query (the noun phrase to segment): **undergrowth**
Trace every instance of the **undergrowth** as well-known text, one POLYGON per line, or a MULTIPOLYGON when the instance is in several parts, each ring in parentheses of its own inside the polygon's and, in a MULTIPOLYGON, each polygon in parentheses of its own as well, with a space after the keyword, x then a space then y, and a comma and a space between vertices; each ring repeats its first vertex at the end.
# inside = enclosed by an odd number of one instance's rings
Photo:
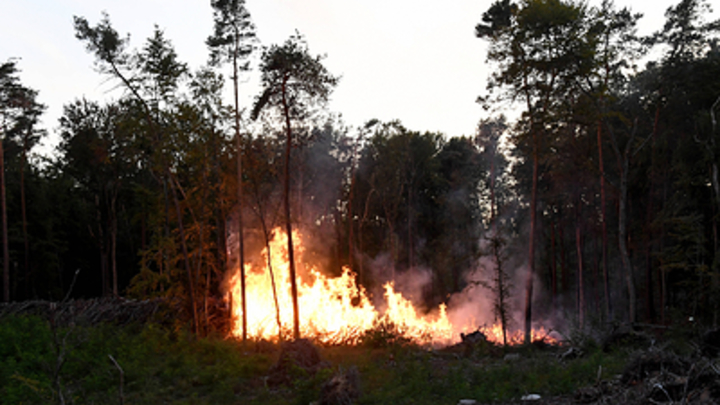
POLYGON ((0 320, 0 396, 2 404, 38 404, 53 403, 82 404, 105 403, 148 404, 307 404, 317 400, 323 383, 337 370, 357 367, 360 377, 360 397, 357 404, 456 404, 460 398, 471 398, 481 402, 508 401, 529 393, 536 393, 546 396, 570 393, 578 387, 594 383, 601 369, 601 378, 609 378, 621 372, 627 356, 621 352, 607 354, 597 349, 581 358, 561 362, 552 350, 523 349, 519 351, 519 358, 509 361, 502 356, 509 351, 497 348, 468 355, 447 350, 430 351, 396 338, 387 328, 367 337, 362 345, 321 348, 321 355, 327 363, 326 368, 312 375, 298 371, 291 386, 269 387, 266 378, 279 353, 279 347, 249 343, 245 345, 218 337, 197 338, 185 331, 169 330, 156 325, 121 327, 109 325, 90 327, 80 326, 54 331, 44 319, 27 316, 8 316, 0 320), (121 382, 121 372, 108 356, 116 360, 123 373, 121 382), (65 357, 59 360, 60 348, 64 349, 65 357))

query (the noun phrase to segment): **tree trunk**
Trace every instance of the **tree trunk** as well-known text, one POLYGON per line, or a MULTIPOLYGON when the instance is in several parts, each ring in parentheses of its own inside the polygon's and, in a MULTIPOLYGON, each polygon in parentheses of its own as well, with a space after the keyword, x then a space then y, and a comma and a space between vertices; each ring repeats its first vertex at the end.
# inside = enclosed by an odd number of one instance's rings
POLYGON ((532 318, 532 302, 535 261, 534 259, 535 243, 536 212, 537 200, 538 164, 538 156, 537 143, 535 129, 532 129, 533 155, 533 169, 532 186, 530 210, 531 210, 531 219, 529 241, 528 266, 528 271, 526 283, 525 316, 525 329, 524 344, 531 344, 532 318))
POLYGON ((282 84, 282 102, 285 119, 286 131, 287 138, 286 142, 284 176, 284 204, 288 249, 288 256, 290 273, 291 291, 293 306, 293 336, 295 340, 300 339, 298 296, 294 252, 290 211, 290 159, 292 143, 292 131, 289 112, 289 107, 286 98, 286 78, 282 84))
POLYGON ((117 261, 117 216, 116 207, 117 193, 113 186, 113 190, 110 190, 110 216, 109 220, 110 244, 110 264, 112 276, 112 292, 114 297, 119 297, 118 288, 117 261))
POLYGON ((622 264, 628 293, 629 305, 628 309, 629 311, 628 318, 631 323, 635 322, 635 289, 633 277, 633 273, 627 245, 627 210, 628 180, 628 172, 627 155, 623 165, 623 169, 621 175, 620 190, 619 213, 618 238, 622 264))
POLYGON ((199 328, 197 309, 194 291, 194 285, 186 240, 182 216, 182 212, 179 201, 175 185, 171 182, 171 190, 173 194, 174 205, 175 205, 178 223, 178 227, 184 262, 184 267, 185 267, 188 280, 188 290, 192 307, 192 311, 194 331, 197 335, 199 328))
POLYGON ((0 203, 2 219, 3 256, 3 302, 10 302, 10 282, 9 259, 9 252, 7 224, 6 195, 5 177, 4 154, 3 138, 0 138, 0 203))
MULTIPOLYGON (((25 191, 25 178, 24 173, 27 160, 27 138, 23 138, 22 156, 20 170, 20 183, 21 205, 22 227, 24 247, 24 271, 26 300, 29 296, 29 287, 31 284, 31 275, 29 261, 29 241, 27 227, 26 200, 25 191)), ((31 134, 27 134, 28 137, 31 134)))
POLYGON ((240 132, 238 89, 237 54, 238 40, 236 36, 236 50, 233 55, 233 69, 234 99, 235 107, 234 111, 235 127, 235 135, 237 154, 237 179, 238 185, 237 189, 238 209, 238 264, 240 272, 241 290, 242 322, 242 340, 247 341, 247 315, 246 292, 246 284, 244 248, 243 199, 243 186, 242 147, 240 132))
POLYGON ((552 297, 552 302, 553 308, 555 308, 557 296, 557 270, 556 247, 556 224, 554 220, 551 224, 551 264, 550 262, 551 270, 551 279, 552 285, 551 289, 552 297))
POLYGON ((354 258, 354 217, 353 206, 355 182, 355 164, 357 143, 357 140, 353 147, 351 162, 351 176, 348 201, 348 265, 351 270, 353 270, 354 258))
POLYGON ((267 228, 264 218, 265 217, 261 217, 261 223, 263 230, 267 252, 267 263, 269 274, 271 278, 271 284, 273 292, 273 297, 275 305, 276 311, 276 321, 278 328, 278 338, 281 342, 283 341, 281 317, 275 277, 273 268, 272 263, 271 253, 270 236, 270 232, 267 228))
MULTIPOLYGON (((97 237, 96 237, 100 253, 101 288, 102 292, 102 296, 108 296, 110 291, 110 284, 108 270, 108 252, 107 243, 105 239, 105 235, 100 204, 100 196, 95 193, 96 222, 97 220, 97 237)), ((91 236, 93 233, 91 227, 90 229, 91 236)))
POLYGON ((629 160, 630 156, 629 152, 633 138, 632 136, 626 148, 621 165, 621 169, 618 228, 618 239, 623 271, 625 278, 628 295, 628 320, 633 324, 636 319, 636 295, 633 277, 633 272, 627 245, 627 212, 629 160))
POLYGON ((579 197, 576 209, 576 215, 575 234, 578 265, 578 318, 581 331, 584 326, 585 307, 584 284, 583 253, 582 255, 581 226, 581 206, 580 199, 579 197))
POLYGON ((628 251, 627 240, 627 219, 629 166, 631 157, 638 153, 644 146, 651 137, 646 138, 640 146, 633 152, 632 149, 637 130, 637 119, 635 119, 632 126, 630 135, 628 139, 623 152, 621 153, 612 127, 608 125, 608 129, 610 134, 613 148, 618 160, 620 176, 620 183, 619 188, 620 194, 618 204, 618 242, 623 272, 628 293, 628 320, 633 324, 636 320, 636 295, 632 265, 628 251))
POLYGON ((603 280, 604 289, 605 309, 605 316, 608 321, 612 321, 612 303, 610 297, 609 274, 607 252, 608 248, 607 229, 606 199, 605 188, 605 180, 604 163, 602 149, 602 122, 598 120, 597 127, 597 135, 600 177, 601 205, 602 246, 603 280))
POLYGON ((507 346, 507 320, 508 310, 506 306, 506 291, 505 274, 503 269, 503 265, 501 247, 501 240, 498 234, 497 221, 497 212, 495 192, 496 172, 495 164, 496 144, 492 142, 493 154, 491 159, 490 180, 490 206, 491 210, 492 236, 491 242, 494 259, 496 263, 496 274, 497 312, 500 318, 502 330, 503 342, 503 346, 507 346))
POLYGON ((363 261, 364 247, 363 228, 368 216, 369 212, 369 205, 371 197, 375 191, 374 184, 374 176, 371 176, 370 184, 371 188, 366 197, 363 215, 359 223, 358 231, 359 249, 360 253, 358 256, 358 262, 359 276, 360 284, 364 283, 364 263, 363 261))
MULTIPOLYGON (((205 208, 207 197, 207 192, 208 178, 206 170, 207 166, 206 162, 203 162, 203 174, 202 193, 198 226, 198 250, 195 279, 199 282, 201 278, 203 259, 204 240, 205 208)), ((203 309, 205 334, 209 333, 208 306, 209 274, 210 272, 208 268, 205 286, 203 289, 203 309)), ((204 155, 207 156, 206 150, 204 155)))

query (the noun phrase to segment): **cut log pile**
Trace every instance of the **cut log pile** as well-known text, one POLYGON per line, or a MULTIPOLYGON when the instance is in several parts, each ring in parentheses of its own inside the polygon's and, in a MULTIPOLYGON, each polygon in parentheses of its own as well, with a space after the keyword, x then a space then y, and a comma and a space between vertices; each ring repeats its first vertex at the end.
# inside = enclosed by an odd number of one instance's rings
POLYGON ((56 326, 67 326, 71 324, 94 325, 105 323, 111 323, 119 325, 125 325, 133 323, 145 323, 151 321, 164 321, 157 318, 160 312, 168 316, 174 311, 159 311, 161 306, 174 306, 166 300, 156 299, 139 301, 120 298, 100 298, 85 300, 72 300, 64 302, 32 301, 5 303, 0 304, 0 319, 9 315, 35 315, 45 319, 52 320, 56 326))

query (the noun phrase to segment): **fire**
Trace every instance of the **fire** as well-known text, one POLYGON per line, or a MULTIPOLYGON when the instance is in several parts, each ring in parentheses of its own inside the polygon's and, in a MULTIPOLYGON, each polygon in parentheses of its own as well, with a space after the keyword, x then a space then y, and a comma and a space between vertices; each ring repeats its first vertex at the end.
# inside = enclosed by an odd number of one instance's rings
MULTIPOLYGON (((418 344, 437 346, 456 343, 460 332, 470 329, 466 324, 460 327, 450 322, 445 304, 428 315, 420 314, 410 301, 397 292, 392 281, 384 285, 384 308, 381 312, 373 306, 364 287, 356 285, 355 274, 345 267, 339 277, 327 277, 315 268, 304 265, 303 258, 304 248, 300 232, 294 231, 293 238, 297 268, 305 271, 298 271, 298 302, 300 318, 300 332, 303 337, 310 337, 324 343, 358 343, 361 337, 379 323, 391 324, 405 337, 418 344)), ((278 228, 273 231, 274 237, 261 253, 263 266, 246 265, 247 333, 250 338, 277 341, 280 336, 289 337, 292 329, 293 312, 290 285, 286 234, 278 228)), ((242 313, 239 271, 235 270, 229 282, 233 309, 233 335, 242 336, 242 313)), ((490 341, 502 342, 502 329, 497 325, 492 327, 480 329, 490 341)), ((521 336, 508 336, 508 343, 519 343, 521 336)))
MULTIPOLYGON (((503 333, 501 324, 496 324, 489 327, 482 327, 478 329, 487 337, 488 341, 499 343, 503 343, 503 333)), ((559 344, 558 340, 550 336, 550 332, 541 326, 540 328, 531 330, 531 341, 543 341, 550 344, 559 344)), ((508 345, 519 345, 524 343, 524 331, 518 330, 514 332, 508 331, 506 337, 508 345)))

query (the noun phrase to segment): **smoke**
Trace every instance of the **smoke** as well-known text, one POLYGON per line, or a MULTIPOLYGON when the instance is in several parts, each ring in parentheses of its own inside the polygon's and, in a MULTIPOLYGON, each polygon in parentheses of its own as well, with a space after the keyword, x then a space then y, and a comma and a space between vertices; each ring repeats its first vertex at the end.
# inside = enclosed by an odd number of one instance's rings
MULTIPOLYGON (((428 239, 414 217, 407 227, 401 227, 395 231, 405 237, 412 232, 409 252, 386 252, 370 257, 356 250, 366 276, 374 283, 366 287, 373 304, 380 313, 386 308, 384 284, 392 282, 395 290, 412 303, 419 313, 433 314, 438 308, 427 303, 441 301, 447 305, 447 314, 457 334, 498 323, 494 311, 495 293, 486 286, 491 283, 496 264, 489 252, 487 238, 481 238, 479 248, 473 241, 483 231, 479 229, 465 230, 462 237, 444 240, 442 245, 435 244, 436 239, 428 239), (453 283, 438 279, 445 274, 452 275, 453 283), (399 263, 398 256, 411 257, 405 262, 399 263), (477 250, 485 253, 475 260, 477 250), (432 261, 431 255, 435 255, 439 260, 432 261), (417 265, 425 257, 426 263, 417 265), (451 294, 443 296, 450 289, 451 294)), ((303 252, 296 252, 296 263, 299 276, 307 281, 307 269, 314 268, 328 275, 339 275, 348 247, 342 226, 344 207, 338 207, 338 202, 343 200, 342 192, 348 184, 347 161, 350 152, 343 133, 330 125, 312 132, 312 143, 294 150, 291 193, 293 226, 302 236, 303 252)), ((505 257, 504 265, 512 287, 507 300, 510 330, 521 330, 524 325, 525 290, 528 274, 526 241, 529 230, 518 200, 507 196, 497 210, 499 226, 510 241, 503 249, 505 257)), ((475 194, 464 188, 451 190, 444 195, 445 211, 440 214, 457 220, 441 234, 453 236, 452 229, 464 230, 462 220, 468 217, 468 203, 475 194)), ((246 222, 246 261, 258 269, 265 268, 260 252, 264 247, 264 236, 259 229, 257 215, 245 209, 246 222)), ((547 302, 540 278, 535 273, 533 300, 534 319, 542 319, 541 324, 556 319, 556 315, 545 313, 538 304, 547 302)), ((237 227, 228 229, 228 268, 237 270, 237 227)), ((280 188, 269 194, 268 204, 272 207, 279 206, 280 188)), ((282 226, 282 215, 275 214, 278 219, 270 227, 282 226)))

